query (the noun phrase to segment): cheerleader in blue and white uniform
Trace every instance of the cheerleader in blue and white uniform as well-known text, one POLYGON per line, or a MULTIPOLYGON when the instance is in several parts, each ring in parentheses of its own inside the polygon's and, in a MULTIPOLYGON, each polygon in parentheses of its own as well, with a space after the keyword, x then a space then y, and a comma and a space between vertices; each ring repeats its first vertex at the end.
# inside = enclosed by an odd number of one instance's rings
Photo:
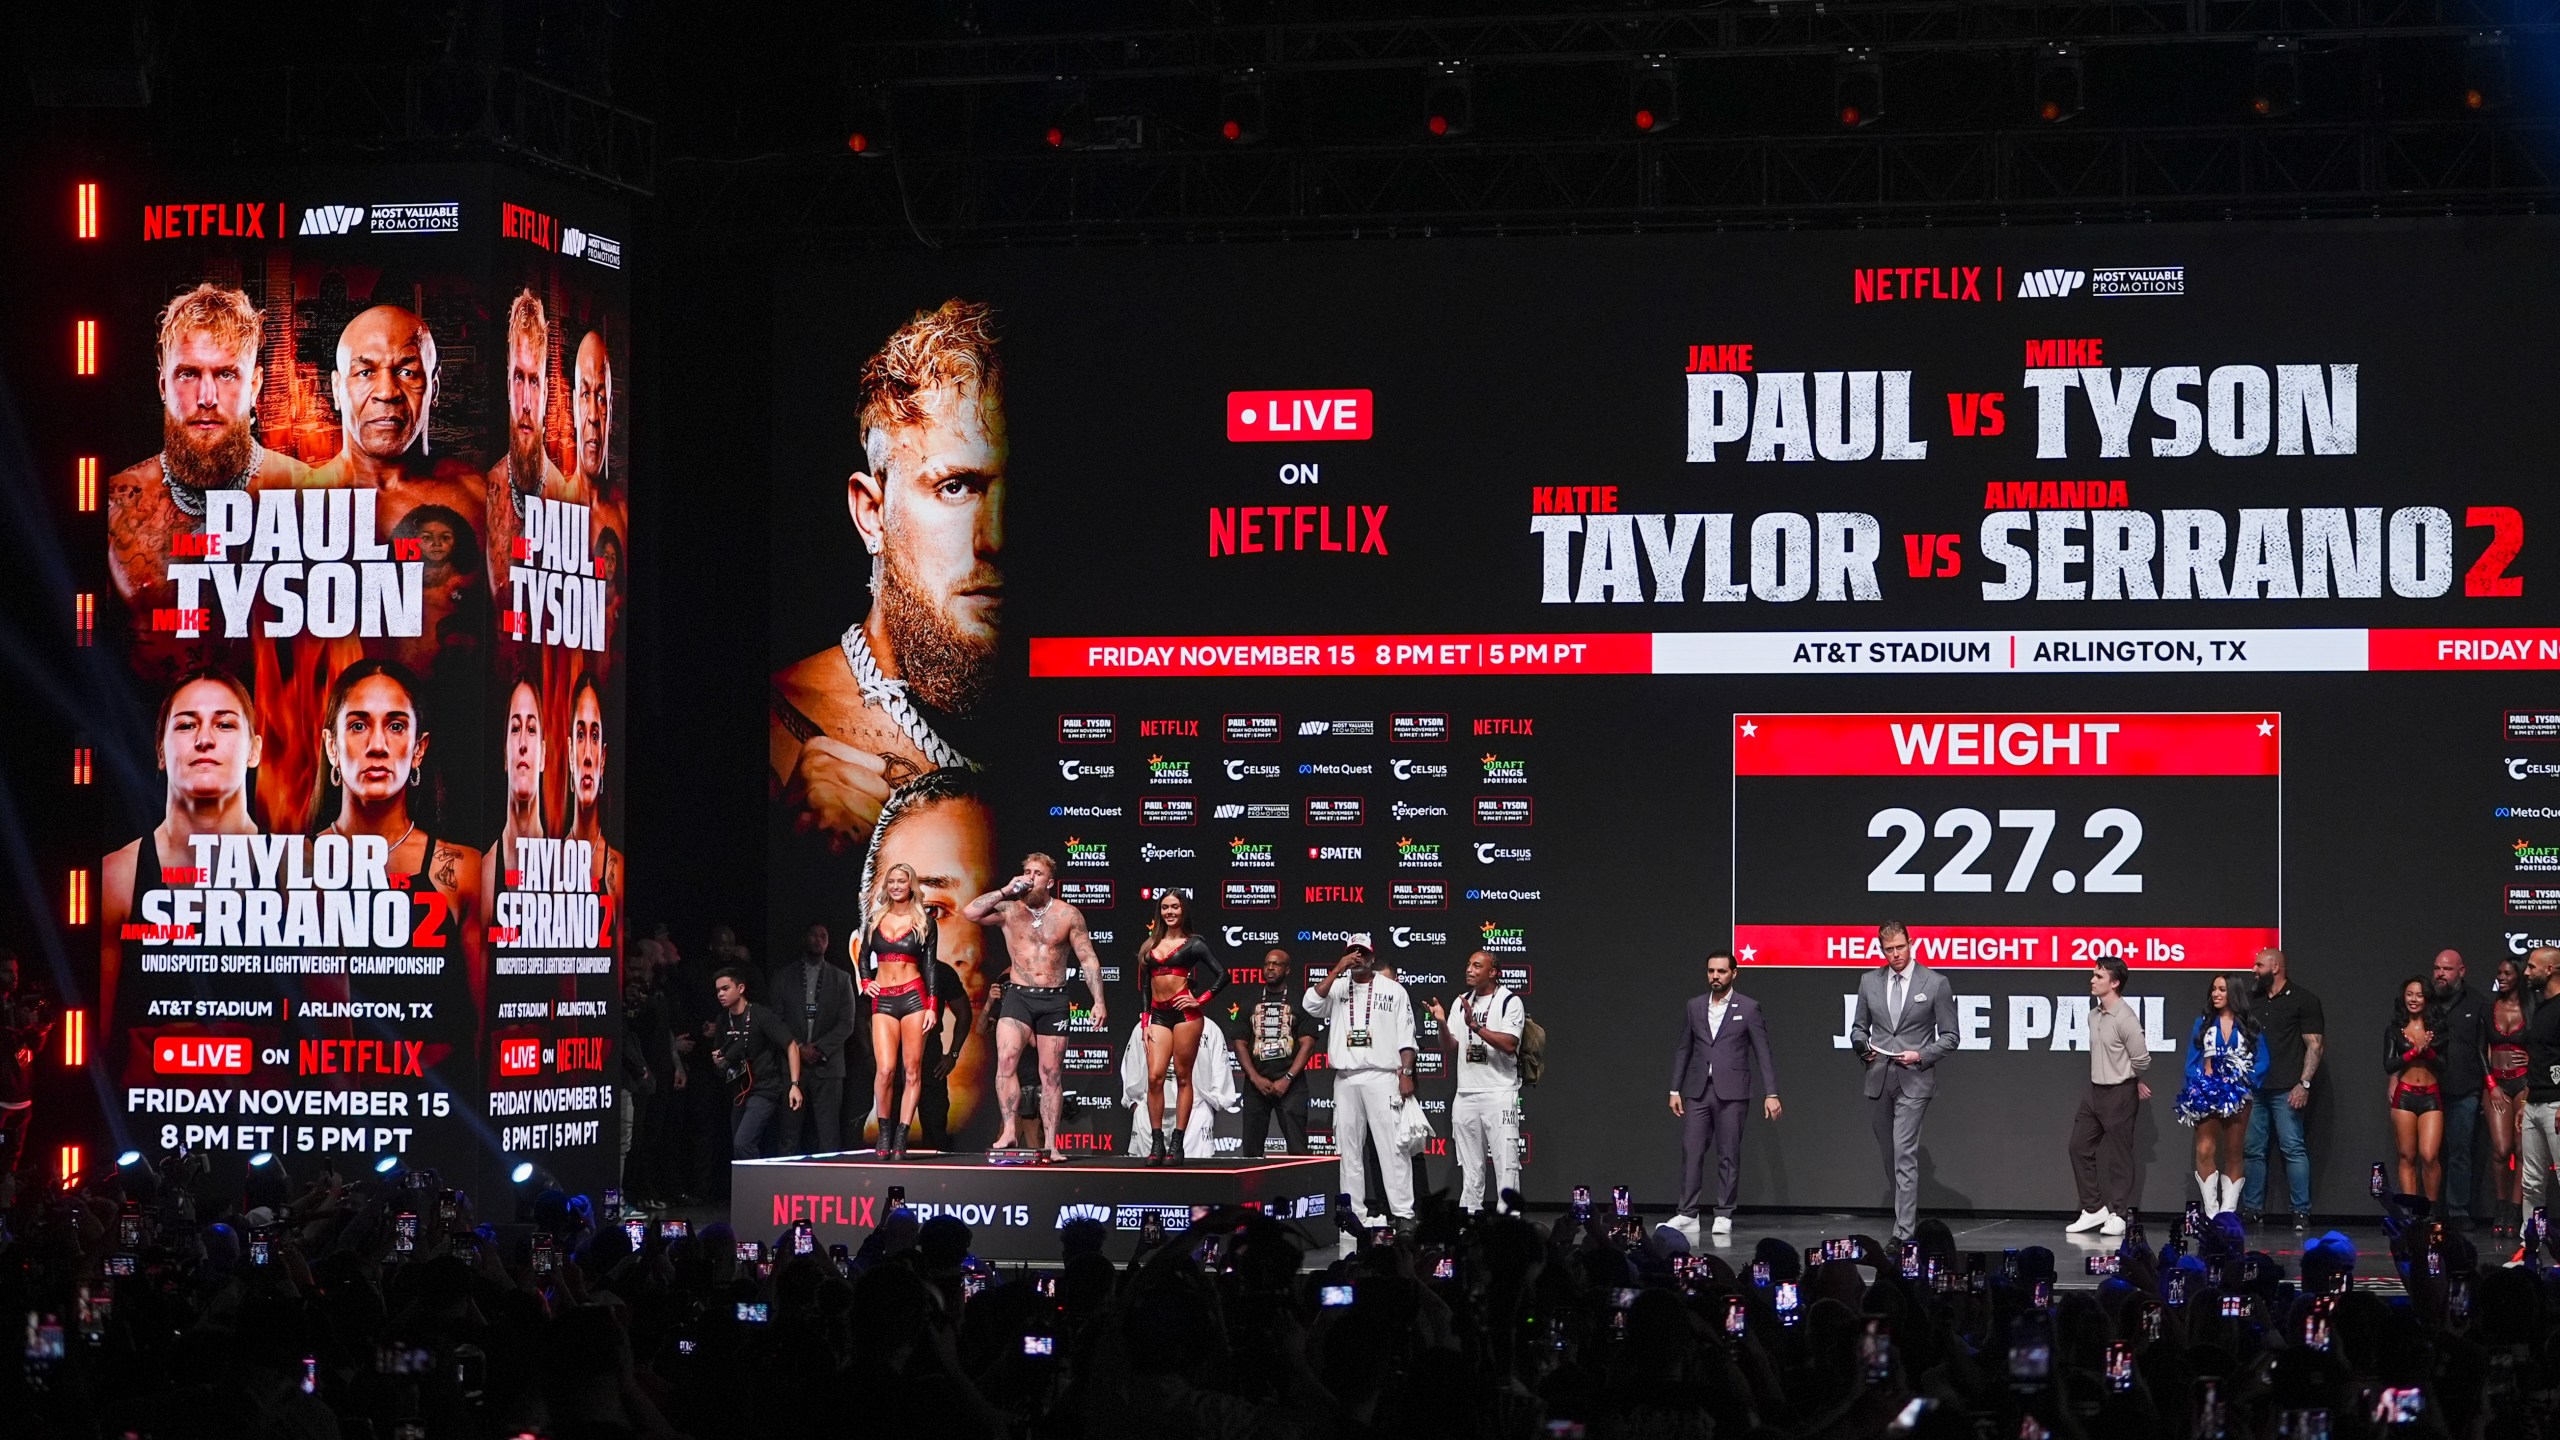
POLYGON ((2247 986, 2221 974, 2211 979, 2206 1002, 2190 1033, 2185 1081, 2175 1101, 2179 1120, 2196 1129, 2194 1165, 2204 1214, 2211 1218, 2235 1207, 2242 1188, 2245 1140, 2252 1098, 2270 1060, 2258 1027, 2248 1012, 2247 986))

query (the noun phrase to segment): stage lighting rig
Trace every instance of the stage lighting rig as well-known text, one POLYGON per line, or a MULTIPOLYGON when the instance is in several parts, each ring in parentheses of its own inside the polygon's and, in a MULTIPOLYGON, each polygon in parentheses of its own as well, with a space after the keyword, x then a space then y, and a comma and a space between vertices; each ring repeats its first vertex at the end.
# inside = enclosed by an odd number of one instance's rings
POLYGON ((2084 106, 2085 78, 2083 57, 2078 46, 2056 41, 2039 47, 2034 64, 2032 105, 2036 118, 2046 123, 2064 123, 2076 117, 2084 106))
POLYGON ((1230 73, 1221 82, 1218 132, 1225 141, 1236 144, 1252 144, 1261 141, 1267 133, 1267 86, 1260 70, 1247 69, 1230 73))
POLYGON ((2471 113, 2485 113, 2506 108, 2513 96, 2509 43, 2504 32, 2488 31, 2474 34, 2467 38, 2464 46, 2463 81, 2459 97, 2462 107, 2471 113))
POLYGON ((260 1151, 248 1158, 244 1186, 244 1201, 249 1208, 265 1207, 280 1214, 290 1205, 291 1180, 283 1160, 268 1151, 260 1151))
POLYGON ((1628 115, 1635 130, 1641 134, 1661 134, 1677 126, 1681 117, 1678 73, 1672 58, 1660 55, 1642 56, 1632 64, 1629 72, 1628 115))
POLYGON ((1854 47, 1842 53, 1835 62, 1833 82, 1833 113, 1839 125, 1847 129, 1863 128, 1881 119, 1884 111, 1883 64, 1871 47, 1854 47))
POLYGON ((2300 49, 2298 40, 2287 37, 2269 37, 2258 42, 2253 61, 2250 111, 2260 118, 2280 118, 2293 112, 2301 103, 2300 49))
POLYGON ((1423 95, 1424 129, 1434 138, 1452 138, 1465 135, 1473 129, 1471 74, 1466 62, 1438 63, 1426 74, 1423 95))

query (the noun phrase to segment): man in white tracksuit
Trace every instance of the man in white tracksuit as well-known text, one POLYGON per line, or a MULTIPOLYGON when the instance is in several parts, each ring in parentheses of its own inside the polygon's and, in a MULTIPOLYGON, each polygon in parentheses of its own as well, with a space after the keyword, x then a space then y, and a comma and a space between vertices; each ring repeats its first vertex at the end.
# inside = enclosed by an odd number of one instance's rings
POLYGON ((1368 1201, 1362 1151, 1374 1134, 1381 1158, 1390 1220, 1400 1228, 1410 1228, 1416 1215, 1411 1167, 1403 1161, 1399 1143, 1403 1105, 1412 1104, 1417 1041, 1413 1006, 1403 986, 1374 971, 1374 951, 1366 934, 1354 934, 1333 969, 1307 990, 1302 1006, 1310 1016, 1327 1023, 1327 1067, 1333 1075, 1334 1141, 1341 1160, 1341 1190, 1350 1196, 1352 1215, 1364 1215, 1368 1201))
POLYGON ((1461 1207, 1471 1212, 1486 1208, 1485 1171, 1490 1168, 1494 1176, 1493 1199, 1519 1186, 1520 1091, 1516 1056, 1525 1013, 1517 995, 1498 983, 1495 963, 1490 953, 1479 950, 1468 957, 1464 974, 1468 987, 1446 1011, 1436 1000, 1427 1003, 1440 1028, 1440 1047, 1453 1057, 1456 1079, 1451 1149, 1461 1177, 1461 1207))

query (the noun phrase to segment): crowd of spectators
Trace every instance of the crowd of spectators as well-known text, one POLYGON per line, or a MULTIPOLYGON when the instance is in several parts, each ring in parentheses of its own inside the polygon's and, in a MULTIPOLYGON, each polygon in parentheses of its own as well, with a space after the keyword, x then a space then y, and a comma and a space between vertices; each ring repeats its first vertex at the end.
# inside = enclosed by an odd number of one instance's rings
POLYGON ((0 1433, 40 1437, 375 1437, 379 1440, 820 1436, 1714 1437, 2266 1440, 2539 1434, 2552 1409, 2555 1270, 2478 1257, 2460 1230, 2390 1211, 2392 1283, 2342 1289, 2355 1257, 2343 1235, 2322 1236, 2290 1267, 2253 1251, 2235 1215, 2203 1222, 2190 1241, 2128 1233, 2110 1275, 2057 1277, 2047 1250, 1964 1255, 1942 1222, 1924 1222, 1907 1253, 1855 1236, 1808 1257, 1775 1240, 1691 1256, 1675 1231, 1595 1218, 1468 1215, 1434 1196, 1413 1232, 1314 1233, 1246 1211, 1215 1211, 1115 1262, 1101 1224, 1080 1220, 1059 1231, 1059 1269, 978 1264, 966 1226, 897 1209, 851 1253, 821 1248, 803 1231, 758 1235, 615 1213, 553 1190, 493 1218, 423 1174, 320 1176, 245 1213, 198 1158, 168 1157, 139 1189, 20 1188, 8 1206, 0 1305, 28 1319, 25 1360, 0 1373, 0 1433))

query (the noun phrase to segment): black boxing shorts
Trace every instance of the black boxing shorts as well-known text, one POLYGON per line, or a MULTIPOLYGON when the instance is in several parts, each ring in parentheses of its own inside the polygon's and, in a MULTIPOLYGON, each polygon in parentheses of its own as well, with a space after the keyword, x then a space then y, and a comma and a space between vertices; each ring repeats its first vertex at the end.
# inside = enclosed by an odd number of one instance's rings
POLYGON ((1066 986, 1040 987, 1008 982, 998 1013, 1000 1019, 1017 1021, 1028 1026, 1036 1036, 1057 1036, 1065 1034, 1070 1005, 1066 986))

